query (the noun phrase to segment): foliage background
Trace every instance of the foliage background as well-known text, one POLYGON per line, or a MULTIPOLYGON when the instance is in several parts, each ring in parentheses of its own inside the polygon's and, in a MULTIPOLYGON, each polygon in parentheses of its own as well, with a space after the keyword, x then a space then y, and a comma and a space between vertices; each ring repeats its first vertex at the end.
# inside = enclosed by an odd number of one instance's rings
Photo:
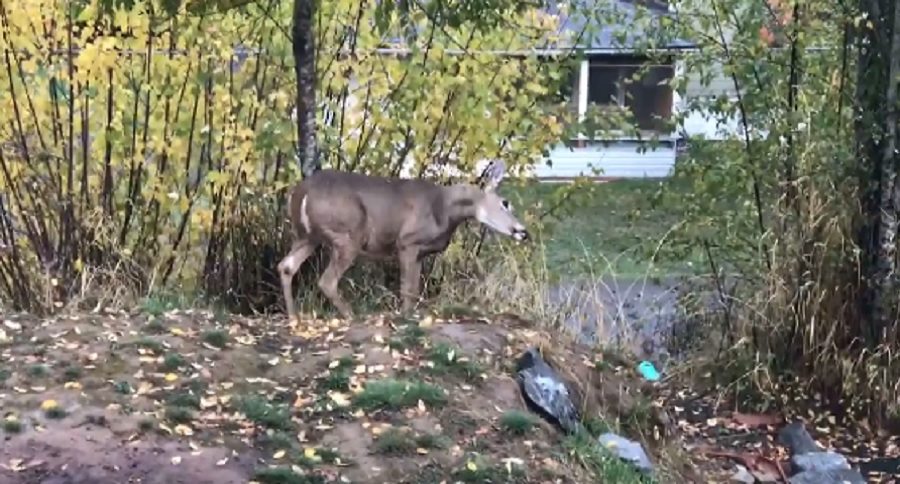
MULTIPOLYGON (((0 260, 0 289, 18 308, 40 311, 62 306, 74 296, 96 304, 92 288, 107 287, 138 295, 154 290, 198 291, 244 310, 264 308, 277 301, 273 269, 284 251, 284 190, 299 177, 294 158, 296 135, 291 117, 294 99, 289 20, 291 2, 270 0, 225 10, 194 14, 159 0, 120 5, 93 0, 67 10, 48 0, 2 3, 4 65, 0 77, 0 112, 11 114, 2 127, 2 240, 11 255, 0 260)), ((557 70, 531 57, 501 57, 484 51, 523 49, 553 37, 554 22, 531 11, 505 16, 506 24, 498 27, 449 26, 418 11, 400 21, 397 11, 382 19, 371 2, 323 2, 318 15, 319 137, 324 166, 381 174, 399 174, 406 158, 413 176, 428 167, 449 167, 468 175, 478 159, 502 157, 513 174, 533 162, 562 131, 564 111, 551 98, 536 110, 535 104, 561 80, 557 70), (394 32, 415 33, 403 56, 375 52, 394 32), (370 28, 378 20, 384 29, 370 28)))

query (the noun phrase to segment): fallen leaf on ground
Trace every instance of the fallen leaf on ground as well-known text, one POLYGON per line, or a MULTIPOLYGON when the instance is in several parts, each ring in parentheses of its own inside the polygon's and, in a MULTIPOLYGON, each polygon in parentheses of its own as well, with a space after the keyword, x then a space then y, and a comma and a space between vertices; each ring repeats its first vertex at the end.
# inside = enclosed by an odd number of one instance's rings
POLYGON ((744 425, 749 427, 770 426, 779 425, 783 419, 778 415, 756 414, 749 414, 737 412, 734 412, 731 417, 734 422, 740 425, 744 425))

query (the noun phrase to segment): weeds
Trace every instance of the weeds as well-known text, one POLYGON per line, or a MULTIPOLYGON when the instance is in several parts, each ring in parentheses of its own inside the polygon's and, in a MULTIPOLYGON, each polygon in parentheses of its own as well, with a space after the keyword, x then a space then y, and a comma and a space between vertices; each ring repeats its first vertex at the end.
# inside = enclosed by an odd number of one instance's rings
POLYGON ((160 354, 165 351, 165 346, 159 341, 155 339, 148 337, 141 337, 132 344, 138 348, 150 351, 156 354, 160 354))
POLYGON ((113 384, 114 391, 122 395, 129 395, 133 393, 133 389, 131 385, 128 381, 121 380, 113 384))
POLYGON ((507 433, 518 436, 523 436, 529 433, 537 423, 536 419, 529 414, 525 412, 517 410, 512 410, 504 413, 500 418, 499 422, 502 429, 507 433))
POLYGON ((386 379, 367 382, 363 391, 354 396, 354 402, 357 407, 366 410, 375 410, 379 409, 392 410, 398 410, 417 405, 420 399, 428 407, 440 407, 446 403, 447 397, 442 388, 420 381, 386 379))
POLYGON ((403 430, 395 428, 391 428, 378 436, 375 441, 375 452, 384 455, 398 456, 414 454, 421 449, 429 450, 432 449, 440 449, 446 447, 446 439, 439 435, 433 434, 415 434, 408 430, 403 430))
POLYGON ((427 357, 431 364, 429 367, 432 372, 438 374, 451 374, 460 376, 468 380, 473 381, 483 374, 484 370, 480 365, 473 361, 462 355, 460 349, 445 343, 437 343, 428 350, 427 357))
POLYGON ((388 344, 390 348, 399 351, 414 348, 422 345, 426 334, 423 328, 419 327, 417 322, 412 321, 407 323, 399 333, 399 335, 391 338, 388 344))
POLYGON ((23 428, 21 421, 14 415, 7 415, 3 420, 2 427, 4 432, 8 434, 17 434, 21 432, 23 428))
POLYGON ((274 430, 289 430, 293 427, 290 416, 290 412, 286 405, 274 405, 265 399, 254 395, 240 397, 237 402, 237 408, 251 421, 258 425, 270 428, 274 430))
POLYGON ((35 364, 28 367, 26 371, 27 375, 31 378, 39 379, 44 378, 48 376, 50 372, 47 366, 43 364, 35 364))
POLYGON ((186 366, 187 363, 184 357, 178 353, 170 352, 164 357, 162 362, 160 366, 161 371, 166 372, 174 372, 186 366))
POLYGON ((295 472, 289 467, 270 467, 255 471, 253 480, 262 484, 325 484, 326 481, 324 477, 316 475, 304 474, 299 474, 295 472))
POLYGON ((193 421, 195 417, 193 409, 185 407, 175 406, 168 406, 165 411, 166 419, 174 423, 185 424, 193 421))
POLYGON ((562 442, 568 456, 578 462, 595 476, 599 482, 612 482, 624 484, 656 484, 653 479, 642 474, 631 464, 626 462, 611 454, 600 446, 598 442, 589 434, 583 432, 568 437, 562 442))
POLYGON ((204 332, 202 336, 203 341, 217 348, 225 348, 228 343, 229 337, 227 331, 219 329, 215 330, 209 330, 204 332))

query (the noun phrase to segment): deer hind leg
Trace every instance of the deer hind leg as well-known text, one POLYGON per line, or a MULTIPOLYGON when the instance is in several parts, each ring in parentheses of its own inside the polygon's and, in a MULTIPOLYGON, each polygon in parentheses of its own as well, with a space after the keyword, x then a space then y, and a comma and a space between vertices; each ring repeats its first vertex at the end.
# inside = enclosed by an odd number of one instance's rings
POLYGON ((296 315, 293 297, 292 284, 292 280, 301 266, 314 252, 316 245, 307 240, 299 240, 294 242, 288 255, 284 257, 278 265, 278 270, 280 275, 282 288, 288 317, 293 319, 296 315))
POLYGON ((341 295, 338 286, 339 281, 346 271, 350 268, 356 257, 357 251, 353 249, 352 244, 340 245, 336 244, 332 247, 330 260, 328 265, 318 282, 318 286, 323 293, 333 304, 344 318, 349 319, 352 317, 352 312, 350 307, 341 295))
POLYGON ((416 251, 404 251, 399 254, 400 268, 401 272, 400 293, 402 301, 402 311, 407 312, 413 309, 415 302, 419 299, 421 268, 421 262, 416 251))

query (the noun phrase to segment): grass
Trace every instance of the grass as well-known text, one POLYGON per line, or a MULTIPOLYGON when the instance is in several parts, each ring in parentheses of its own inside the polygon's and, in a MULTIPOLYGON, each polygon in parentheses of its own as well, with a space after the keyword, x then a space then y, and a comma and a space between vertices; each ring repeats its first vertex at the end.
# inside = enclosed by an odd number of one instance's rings
POLYGON ((640 473, 633 465, 620 459, 601 447, 594 437, 584 432, 564 438, 563 445, 569 456, 579 462, 594 475, 599 482, 612 482, 624 484, 656 484, 653 479, 640 473))
POLYGON ((440 449, 446 447, 446 439, 440 435, 432 434, 420 434, 416 435, 409 431, 402 430, 395 428, 391 428, 377 437, 374 444, 375 452, 383 455, 398 456, 414 454, 420 449, 430 450, 433 449, 440 449))
POLYGON ((239 410, 250 420, 258 425, 270 428, 276 430, 290 430, 292 426, 289 409, 284 405, 274 405, 262 397, 255 395, 249 395, 238 398, 237 405, 239 410))
POLYGON ((142 312, 151 316, 158 317, 167 312, 184 306, 184 302, 174 295, 159 294, 145 298, 142 302, 141 307, 142 312))
POLYGON ((159 341, 155 339, 148 337, 141 337, 133 343, 136 347, 147 350, 157 354, 162 353, 165 349, 164 345, 159 341))
MULTIPOLYGON (((669 275, 692 272, 702 268, 699 252, 686 259, 652 264, 645 260, 669 229, 681 220, 682 215, 673 208, 653 206, 652 196, 664 181, 650 180, 620 180, 592 185, 589 192, 583 190, 562 204, 545 220, 552 235, 543 240, 547 267, 557 272, 557 276, 581 276, 610 271, 621 277, 638 277, 646 274, 669 275)), ((502 190, 515 207, 537 207, 542 214, 558 204, 555 193, 562 185, 545 183, 529 183, 519 186, 510 185, 502 190)), ((689 190, 678 186, 675 190, 689 190)))
POLYGON ((11 415, 4 418, 2 425, 3 431, 8 434, 16 434, 21 432, 23 428, 21 421, 16 417, 11 415))
POLYGON ((50 372, 48 367, 43 364, 35 364, 28 367, 27 372, 28 376, 32 378, 43 378, 48 376, 50 372))
POLYGON ((419 400, 429 407, 442 407, 448 400, 442 388, 420 381, 384 379, 368 382, 362 392, 355 395, 354 400, 355 405, 364 410, 398 410, 417 405, 419 400))
POLYGON ((215 330, 209 330, 204 332, 202 336, 203 341, 215 347, 220 348, 224 348, 228 343, 229 338, 228 333, 224 330, 219 329, 215 330))
POLYGON ((188 423, 194 420, 194 410, 191 408, 179 406, 166 406, 166 419, 172 422, 183 424, 188 423))
POLYGON ((429 367, 432 373, 441 374, 450 374, 460 376, 468 380, 473 380, 477 379, 479 375, 483 374, 484 370, 480 365, 464 356, 461 349, 453 346, 446 343, 440 342, 431 347, 427 353, 427 358, 433 365, 429 367))
POLYGON ((272 467, 257 470, 254 474, 253 480, 262 484, 323 484, 327 481, 321 476, 308 474, 302 475, 295 472, 289 467, 272 467))
POLYGON ((81 378, 83 372, 81 367, 76 365, 67 365, 63 371, 62 376, 63 382, 76 381, 81 378))
POLYGON ((195 409, 200 409, 200 397, 186 390, 180 390, 169 395, 166 401, 167 406, 190 408, 195 409))
POLYGON ((425 336, 425 331, 414 320, 405 325, 398 336, 392 337, 388 343, 389 347, 394 350, 401 351, 419 346, 423 343, 425 336))
POLYGON ((182 355, 173 352, 166 354, 160 366, 160 369, 165 372, 174 372, 183 367, 187 364, 185 359, 182 355))
POLYGON ((499 423, 504 432, 518 436, 523 436, 529 433, 537 423, 536 419, 529 414, 525 412, 517 410, 512 410, 504 413, 500 418, 499 423))

